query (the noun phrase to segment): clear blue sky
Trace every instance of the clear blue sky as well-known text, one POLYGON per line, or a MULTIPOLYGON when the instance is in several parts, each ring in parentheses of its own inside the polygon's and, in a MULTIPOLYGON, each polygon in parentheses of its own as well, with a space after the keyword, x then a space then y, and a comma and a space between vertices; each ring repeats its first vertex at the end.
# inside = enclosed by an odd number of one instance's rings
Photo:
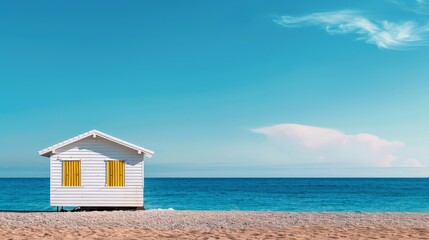
POLYGON ((429 46, 429 4, 424 1, 301 1, 199 1, 2 1, 0 12, 0 177, 49 177, 48 159, 38 156, 38 150, 92 129, 96 129, 156 151, 155 157, 146 161, 146 176, 203 176, 303 177, 310 176, 429 176, 429 46))

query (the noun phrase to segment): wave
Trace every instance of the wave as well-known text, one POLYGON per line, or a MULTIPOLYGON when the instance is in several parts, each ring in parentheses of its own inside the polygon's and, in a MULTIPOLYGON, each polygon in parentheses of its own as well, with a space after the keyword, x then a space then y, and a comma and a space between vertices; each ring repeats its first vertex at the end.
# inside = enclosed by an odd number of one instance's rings
POLYGON ((173 208, 164 209, 160 208, 156 208, 158 209, 147 209, 147 211, 175 211, 175 209, 173 208))

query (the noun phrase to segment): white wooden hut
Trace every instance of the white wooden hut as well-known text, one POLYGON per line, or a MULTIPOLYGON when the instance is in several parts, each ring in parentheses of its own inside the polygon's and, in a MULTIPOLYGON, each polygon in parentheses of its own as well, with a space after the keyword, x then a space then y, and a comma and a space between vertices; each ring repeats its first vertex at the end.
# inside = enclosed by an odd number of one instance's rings
POLYGON ((92 130, 39 151, 39 155, 50 158, 50 205, 59 207, 70 206, 87 208, 94 207, 122 207, 143 208, 144 168, 144 157, 151 158, 155 152, 127 142, 96 130, 92 130))

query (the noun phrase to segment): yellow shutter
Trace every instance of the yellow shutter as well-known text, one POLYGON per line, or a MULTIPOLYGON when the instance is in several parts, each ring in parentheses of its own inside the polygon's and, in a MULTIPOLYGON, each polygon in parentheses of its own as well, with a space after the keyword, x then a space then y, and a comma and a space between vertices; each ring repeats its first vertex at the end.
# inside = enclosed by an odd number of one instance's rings
POLYGON ((109 186, 125 186, 125 173, 124 175, 125 169, 125 165, 124 161, 120 160, 109 160, 108 162, 107 160, 106 171, 106 185, 109 186))
POLYGON ((63 161, 63 186, 81 186, 81 162, 76 160, 72 160, 74 161, 63 161))

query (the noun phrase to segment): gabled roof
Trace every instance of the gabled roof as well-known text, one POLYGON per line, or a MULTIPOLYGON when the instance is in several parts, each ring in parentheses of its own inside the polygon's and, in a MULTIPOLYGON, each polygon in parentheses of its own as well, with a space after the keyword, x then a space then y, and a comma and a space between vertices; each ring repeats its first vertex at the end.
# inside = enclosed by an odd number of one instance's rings
POLYGON ((96 137, 100 137, 128 148, 135 150, 140 154, 142 153, 149 158, 151 158, 154 154, 154 152, 150 150, 144 148, 130 143, 112 136, 102 132, 94 129, 95 130, 92 130, 77 136, 56 144, 44 149, 39 151, 39 155, 44 156, 49 156, 53 153, 55 153, 55 150, 59 148, 63 147, 81 140, 90 136, 96 137))

